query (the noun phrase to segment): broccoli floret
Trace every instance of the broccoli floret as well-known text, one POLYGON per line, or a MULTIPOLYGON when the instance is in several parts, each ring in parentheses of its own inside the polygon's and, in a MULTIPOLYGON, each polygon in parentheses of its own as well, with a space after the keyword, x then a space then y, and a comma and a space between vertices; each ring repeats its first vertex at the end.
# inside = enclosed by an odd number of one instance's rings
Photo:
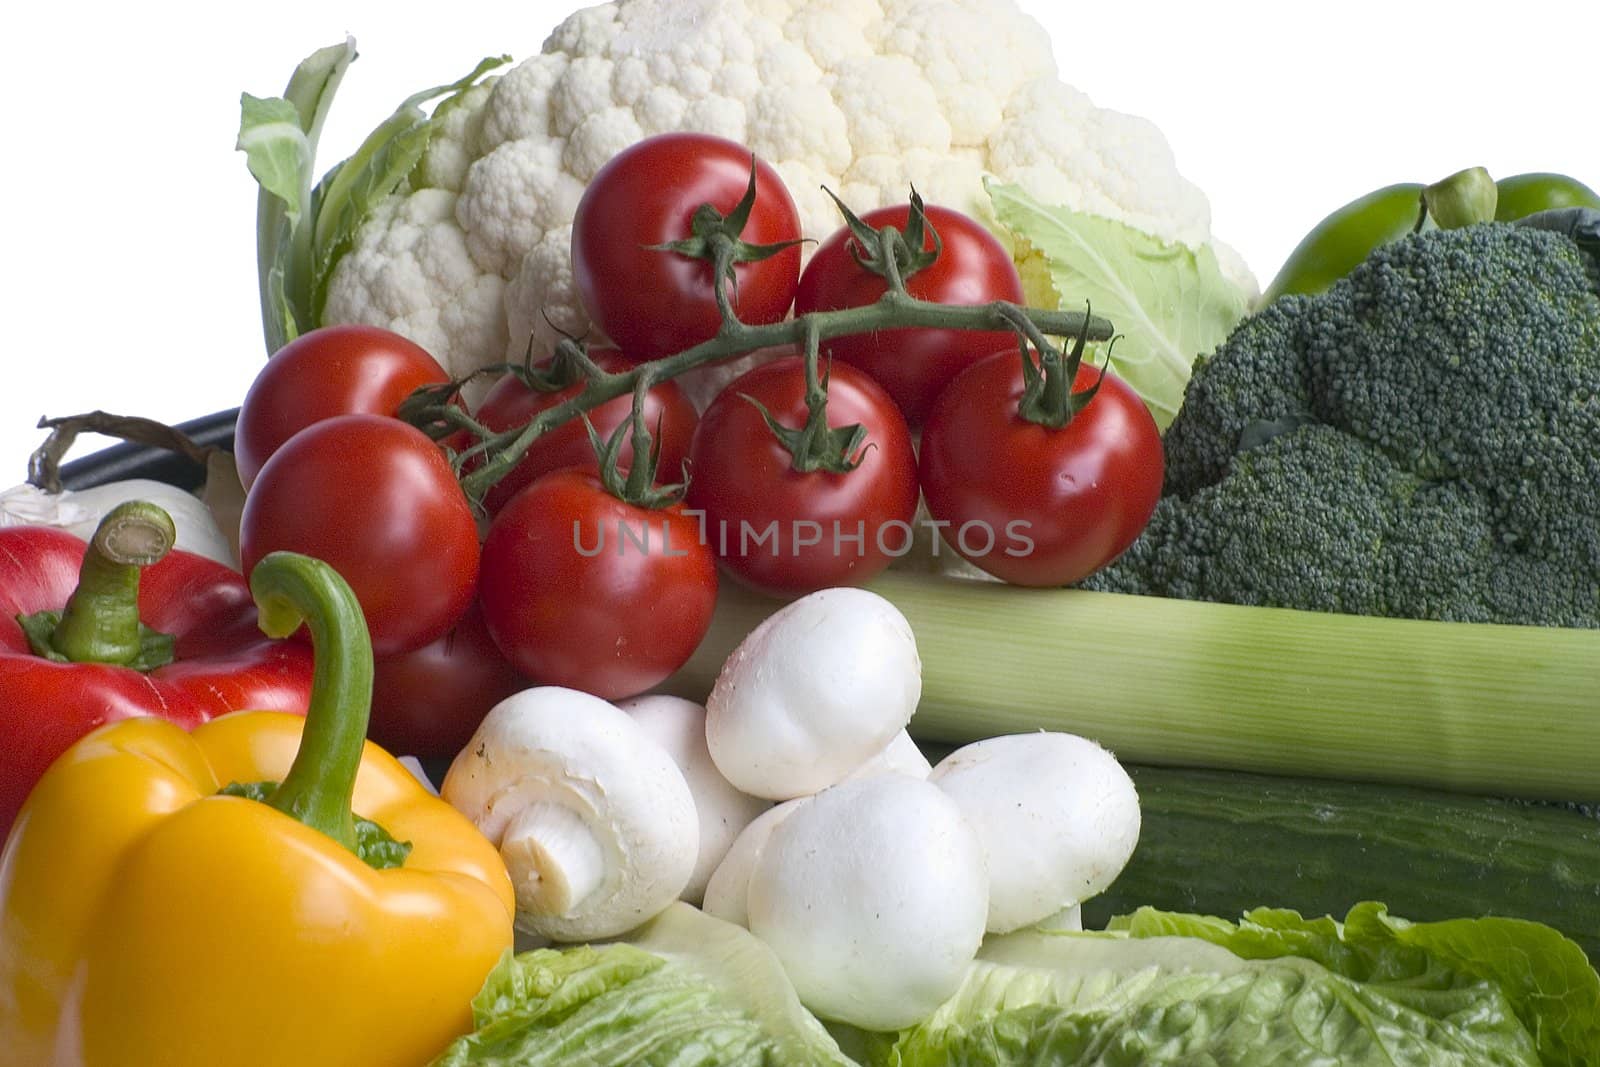
POLYGON ((1567 233, 1499 223, 1419 234, 1383 248, 1325 294, 1281 298, 1242 324, 1193 374, 1183 407, 1168 432, 1166 491, 1145 533, 1117 562, 1084 583, 1088 588, 1248 604, 1432 619, 1600 628, 1600 302, 1593 251, 1567 233))

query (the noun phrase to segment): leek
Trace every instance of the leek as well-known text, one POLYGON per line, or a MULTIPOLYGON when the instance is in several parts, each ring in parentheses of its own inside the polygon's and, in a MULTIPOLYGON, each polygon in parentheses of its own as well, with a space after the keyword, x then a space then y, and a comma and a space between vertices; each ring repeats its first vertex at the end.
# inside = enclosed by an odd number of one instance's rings
MULTIPOLYGON (((1021 589, 995 583, 890 572, 868 586, 898 606, 913 626, 923 664, 923 694, 910 730, 921 741, 959 744, 979 737, 1038 729, 1065 730, 1094 738, 1130 762, 1401 783, 1516 797, 1600 801, 1600 631, 1377 618, 1066 590, 1021 589)), ((741 638, 781 604, 725 584, 711 632, 671 686, 683 695, 705 697, 722 662, 741 638)))

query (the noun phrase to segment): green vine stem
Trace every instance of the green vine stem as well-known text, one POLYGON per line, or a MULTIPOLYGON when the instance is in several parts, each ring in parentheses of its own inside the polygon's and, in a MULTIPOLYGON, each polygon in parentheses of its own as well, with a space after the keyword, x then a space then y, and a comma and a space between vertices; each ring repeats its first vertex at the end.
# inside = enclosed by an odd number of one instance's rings
MULTIPOLYGON (((1085 312, 1029 308, 1001 300, 981 305, 950 305, 922 300, 893 287, 874 303, 851 308, 808 313, 778 323, 751 325, 730 317, 716 336, 677 354, 622 372, 602 372, 591 376, 585 389, 573 398, 540 413, 523 426, 498 433, 489 430, 461 409, 443 405, 429 407, 428 417, 471 431, 479 440, 456 456, 458 469, 481 457, 482 465, 462 475, 461 483, 471 500, 480 500, 485 492, 516 465, 539 435, 614 398, 633 392, 644 375, 657 383, 761 348, 804 345, 812 335, 818 342, 841 336, 910 327, 988 331, 1021 331, 1041 351, 1054 350, 1047 337, 1082 337, 1088 341, 1109 341, 1114 331, 1109 321, 1085 312)), ((570 339, 560 345, 576 345, 570 339)))
MULTIPOLYGON (((1113 328, 1108 321, 1084 312, 1028 308, 1006 301, 951 306, 910 295, 904 279, 937 259, 943 243, 926 219, 921 198, 913 188, 907 232, 890 225, 873 230, 829 190, 860 247, 856 260, 885 279, 886 292, 872 304, 803 314, 777 323, 750 325, 737 318, 728 290, 736 279, 733 263, 768 256, 794 242, 749 247, 738 238, 755 197, 754 159, 751 182, 737 209, 725 218, 707 203, 697 210, 689 239, 650 247, 664 254, 680 254, 711 260, 721 324, 715 336, 682 352, 620 372, 607 372, 589 359, 581 343, 567 336, 558 343, 551 364, 556 381, 587 378, 585 387, 570 399, 542 411, 522 426, 495 433, 449 400, 461 383, 420 389, 401 406, 401 417, 440 438, 463 428, 477 439, 452 459, 466 495, 477 505, 489 488, 512 470, 540 435, 626 393, 634 393, 633 436, 636 458, 649 443, 648 429, 642 425, 642 398, 651 386, 696 369, 765 348, 798 348, 805 353, 809 420, 800 430, 768 424, 795 456, 797 470, 851 470, 861 445, 861 427, 828 428, 825 419, 826 382, 818 375, 817 354, 821 342, 840 336, 909 328, 1013 332, 1039 352, 1042 366, 1058 368, 1063 355, 1048 337, 1073 338, 1080 352, 1084 342, 1110 340, 1113 328), (933 248, 921 247, 930 236, 933 248)), ((625 491, 638 498, 648 464, 635 462, 625 491)), ((517 371, 532 388, 543 388, 530 366, 517 371)), ((476 372, 515 371, 510 365, 476 372)))

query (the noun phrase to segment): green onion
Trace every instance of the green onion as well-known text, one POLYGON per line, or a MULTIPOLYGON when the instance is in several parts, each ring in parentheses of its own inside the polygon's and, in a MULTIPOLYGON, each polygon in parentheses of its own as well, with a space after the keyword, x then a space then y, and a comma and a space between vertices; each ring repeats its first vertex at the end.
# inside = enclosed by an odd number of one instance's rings
MULTIPOLYGON (((983 736, 1038 729, 1066 730, 1097 739, 1125 761, 1400 783, 1530 798, 1600 801, 1600 631, 1386 619, 1064 590, 1031 590, 987 582, 890 573, 868 586, 897 605, 913 626, 923 664, 924 694, 910 729, 919 740, 960 743, 983 736)), ((758 621, 781 605, 726 584, 710 634, 673 684, 682 693, 703 698, 727 654, 758 621)))

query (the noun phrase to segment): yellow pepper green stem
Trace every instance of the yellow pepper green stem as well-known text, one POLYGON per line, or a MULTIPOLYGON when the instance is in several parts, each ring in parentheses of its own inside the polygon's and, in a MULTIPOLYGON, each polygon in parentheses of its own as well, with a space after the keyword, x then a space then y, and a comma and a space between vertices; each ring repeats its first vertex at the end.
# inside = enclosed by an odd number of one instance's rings
POLYGON ((356 852, 356 829, 351 804, 369 722, 374 662, 367 627, 355 594, 333 568, 319 560, 289 552, 274 552, 261 559, 252 571, 249 582, 258 607, 260 628, 271 637, 288 637, 305 624, 310 630, 315 656, 312 686, 301 744, 288 773, 265 802, 356 852))

